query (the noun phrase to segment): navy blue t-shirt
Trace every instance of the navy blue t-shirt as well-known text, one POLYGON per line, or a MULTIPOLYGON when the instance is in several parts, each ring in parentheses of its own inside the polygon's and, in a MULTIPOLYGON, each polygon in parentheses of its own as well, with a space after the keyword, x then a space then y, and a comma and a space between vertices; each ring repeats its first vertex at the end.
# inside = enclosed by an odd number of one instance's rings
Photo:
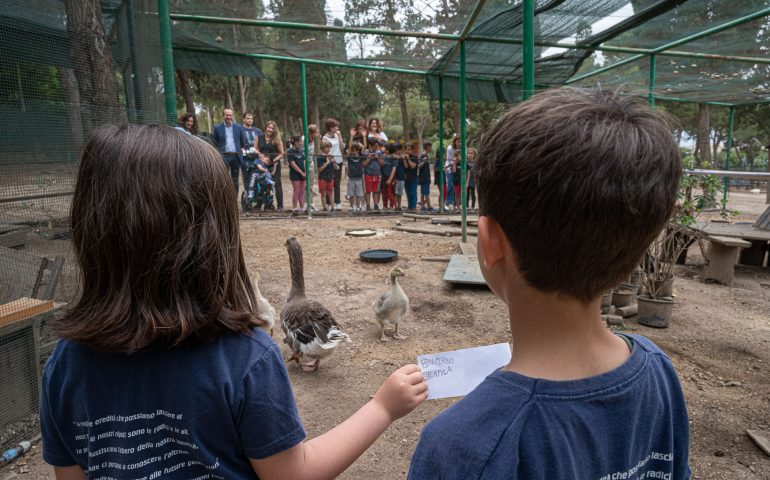
POLYGON ((418 184, 430 184, 431 179, 431 175, 430 170, 431 168, 429 159, 427 154, 422 154, 420 158, 418 166, 418 184))
POLYGON ((368 163, 365 168, 365 174, 369 176, 381 176, 381 166, 378 159, 381 159, 382 155, 379 151, 374 151, 374 158, 369 158, 370 154, 370 150, 365 150, 363 153, 364 157, 369 159, 368 163))
POLYGON ((409 479, 576 479, 597 480, 655 478, 688 479, 691 473, 688 465, 689 439, 688 416, 680 384, 673 367, 664 353, 648 339, 635 335, 626 335, 633 345, 633 351, 625 363, 612 371, 590 378, 573 381, 552 381, 527 377, 513 372, 499 370, 491 374, 467 396, 434 418, 423 430, 410 466, 409 479))
POLYGON ((362 162, 363 158, 360 156, 348 156, 348 177, 351 178, 358 179, 363 178, 363 174, 364 168, 362 162))
POLYGON ((323 155, 316 156, 317 165, 319 173, 318 174, 318 178, 325 181, 329 181, 334 179, 334 160, 322 171, 319 169, 327 163, 327 157, 323 155))
POLYGON ((391 156, 385 156, 384 159, 384 163, 381 168, 381 172, 383 180, 386 180, 390 176, 398 161, 395 157, 391 156))
POLYGON ((132 354, 103 353, 70 341, 60 341, 45 367, 40 410, 44 460, 55 466, 79 465, 92 478, 151 478, 186 479, 257 478, 248 459, 266 458, 299 444, 305 437, 284 363, 277 345, 261 330, 256 329, 250 334, 225 333, 212 343, 185 345, 169 349, 158 348, 132 354))
POLYGON ((292 147, 287 150, 286 154, 289 164, 289 176, 291 181, 300 181, 304 179, 301 175, 292 168, 291 165, 293 162, 303 173, 305 170, 305 158, 304 153, 300 150, 296 148, 292 147))
POLYGON ((419 161, 418 157, 409 154, 409 161, 413 162, 415 166, 413 168, 409 166, 406 160, 404 161, 405 167, 405 177, 406 182, 411 183, 417 183, 418 173, 417 167, 419 161))
POLYGON ((397 160, 396 173, 395 178, 396 180, 400 180, 402 181, 406 179, 406 171, 403 159, 402 161, 400 155, 397 160))

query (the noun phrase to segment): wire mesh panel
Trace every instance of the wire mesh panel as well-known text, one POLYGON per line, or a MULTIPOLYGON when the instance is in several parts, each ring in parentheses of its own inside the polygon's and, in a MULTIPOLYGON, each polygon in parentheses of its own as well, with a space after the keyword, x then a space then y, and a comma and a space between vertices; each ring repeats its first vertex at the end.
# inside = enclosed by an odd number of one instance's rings
POLYGON ((69 214, 81 151, 91 131, 101 123, 156 123, 165 120, 157 6, 156 0, 4 0, 0 5, 0 452, 36 434, 40 368, 54 344, 44 320, 59 311, 62 302, 72 302, 78 296, 78 284, 69 236, 69 214))

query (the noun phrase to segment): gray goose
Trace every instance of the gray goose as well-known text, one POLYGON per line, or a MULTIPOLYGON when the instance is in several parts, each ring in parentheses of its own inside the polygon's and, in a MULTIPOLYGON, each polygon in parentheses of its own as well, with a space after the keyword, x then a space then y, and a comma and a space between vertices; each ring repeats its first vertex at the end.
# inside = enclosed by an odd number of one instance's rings
POLYGON ((350 338, 340 327, 329 310, 319 302, 307 298, 305 291, 303 265, 303 256, 301 246, 295 237, 290 237, 286 243, 289 259, 292 283, 291 289, 285 304, 280 313, 281 326, 285 336, 284 341, 293 352, 288 361, 298 361, 303 371, 311 372, 317 370, 321 359, 327 357, 332 354, 342 341, 350 342, 350 338))

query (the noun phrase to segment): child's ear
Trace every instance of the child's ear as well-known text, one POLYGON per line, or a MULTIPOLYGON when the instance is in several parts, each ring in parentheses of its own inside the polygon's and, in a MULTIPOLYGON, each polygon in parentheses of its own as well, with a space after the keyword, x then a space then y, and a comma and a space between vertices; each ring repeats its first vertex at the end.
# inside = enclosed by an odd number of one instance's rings
POLYGON ((489 217, 485 216, 480 216, 478 220, 478 238, 479 246, 483 251, 483 259, 484 267, 490 269, 496 265, 499 261, 504 261, 507 242, 507 238, 498 223, 489 217))

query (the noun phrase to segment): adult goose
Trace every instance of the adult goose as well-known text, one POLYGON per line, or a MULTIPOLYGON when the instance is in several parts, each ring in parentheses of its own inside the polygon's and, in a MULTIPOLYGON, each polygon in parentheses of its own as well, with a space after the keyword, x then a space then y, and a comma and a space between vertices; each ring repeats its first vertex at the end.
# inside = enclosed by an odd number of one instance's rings
POLYGON ((349 337, 340 327, 329 310, 319 302, 307 298, 305 291, 302 249, 296 237, 290 237, 286 243, 289 259, 292 283, 291 289, 285 304, 280 313, 281 325, 285 335, 284 341, 293 352, 288 361, 298 361, 303 371, 311 372, 317 370, 321 359, 325 358, 332 354, 342 341, 350 341, 349 337))

